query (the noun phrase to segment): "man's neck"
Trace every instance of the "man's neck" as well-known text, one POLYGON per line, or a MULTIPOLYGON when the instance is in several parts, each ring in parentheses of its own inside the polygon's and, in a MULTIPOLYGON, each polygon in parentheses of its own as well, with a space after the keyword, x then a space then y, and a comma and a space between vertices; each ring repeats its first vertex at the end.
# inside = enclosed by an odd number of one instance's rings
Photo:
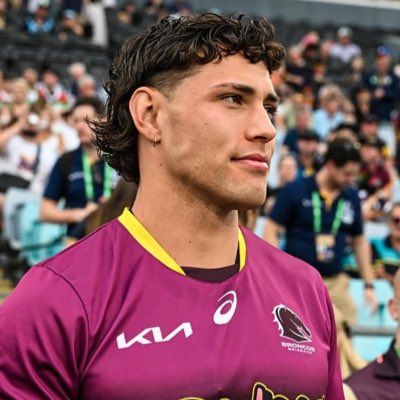
POLYGON ((98 155, 97 150, 92 144, 82 144, 82 149, 84 153, 86 153, 90 160, 94 161, 98 159, 98 155))
POLYGON ((136 217, 160 244, 175 260, 180 265, 204 268, 216 268, 234 264, 238 245, 238 219, 236 211, 223 212, 205 203, 187 189, 172 188, 154 181, 151 186, 141 183, 132 210, 136 217))

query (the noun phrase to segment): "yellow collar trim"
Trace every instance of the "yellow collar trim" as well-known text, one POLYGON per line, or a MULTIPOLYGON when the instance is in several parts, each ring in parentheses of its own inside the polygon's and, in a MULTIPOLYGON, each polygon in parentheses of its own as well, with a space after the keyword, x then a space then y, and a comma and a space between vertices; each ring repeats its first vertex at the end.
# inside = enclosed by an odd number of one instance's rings
MULTIPOLYGON (((139 221, 129 210, 128 208, 125 208, 122 214, 118 218, 119 222, 123 225, 139 244, 144 248, 158 260, 172 270, 182 275, 186 275, 182 268, 177 263, 156 240, 139 221)), ((246 244, 242 232, 238 228, 239 261, 240 259, 240 271, 244 268, 246 260, 246 244)))

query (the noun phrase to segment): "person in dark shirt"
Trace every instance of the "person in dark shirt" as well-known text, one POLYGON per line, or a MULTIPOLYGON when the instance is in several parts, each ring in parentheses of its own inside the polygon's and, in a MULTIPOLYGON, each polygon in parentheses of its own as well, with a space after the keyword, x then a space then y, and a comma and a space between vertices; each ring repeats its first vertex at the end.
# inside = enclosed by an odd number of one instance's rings
POLYGON ((366 77, 366 83, 372 94, 371 111, 378 116, 379 120, 384 121, 390 121, 392 112, 395 108, 395 104, 398 99, 399 91, 399 79, 393 72, 391 64, 391 53, 385 46, 379 46, 376 52, 375 59, 375 69, 366 77))
POLYGON ((388 235, 382 238, 376 238, 371 240, 373 258, 373 262, 379 276, 384 278, 392 282, 393 281, 393 277, 399 269, 400 265, 400 202, 393 204, 390 213, 389 212, 388 225, 390 230, 388 235))
POLYGON ((393 298, 389 301, 388 306, 389 311, 392 317, 397 323, 397 327, 395 336, 387 352, 368 365, 363 369, 356 372, 350 377, 346 379, 344 387, 347 400, 398 400, 400 395, 400 269, 396 274, 394 280, 394 293, 393 298))
POLYGON ((110 168, 98 156, 96 149, 92 143, 92 137, 90 128, 87 122, 87 118, 93 118, 101 110, 102 106, 98 100, 91 98, 83 98, 76 103, 72 114, 72 119, 79 136, 81 144, 79 148, 61 156, 56 163, 51 173, 42 199, 41 214, 41 221, 68 224, 68 234, 73 229, 75 224, 81 221, 88 215, 97 208, 98 203, 110 196, 112 188, 112 177, 110 168), (66 200, 64 209, 58 208, 58 202, 62 199, 66 200))
POLYGON ((311 114, 309 108, 305 106, 301 106, 296 110, 295 119, 295 127, 287 132, 284 140, 283 145, 284 146, 283 151, 288 151, 294 153, 298 153, 298 147, 297 143, 299 135, 304 132, 310 130, 311 118, 311 114))
POLYGON ((320 272, 326 283, 334 304, 343 315, 343 319, 350 324, 355 323, 355 308, 347 291, 348 277, 343 271, 343 255, 346 244, 346 238, 351 235, 354 240, 354 247, 361 274, 365 282, 365 300, 375 308, 376 300, 373 288, 373 275, 368 255, 370 254, 368 243, 364 237, 360 202, 357 192, 351 186, 355 181, 359 173, 361 160, 358 145, 346 139, 337 139, 329 143, 323 167, 316 174, 287 185, 284 189, 280 191, 265 227, 265 233, 264 238, 273 245, 278 246, 279 235, 285 231, 286 241, 285 251, 305 261, 313 266, 320 272))

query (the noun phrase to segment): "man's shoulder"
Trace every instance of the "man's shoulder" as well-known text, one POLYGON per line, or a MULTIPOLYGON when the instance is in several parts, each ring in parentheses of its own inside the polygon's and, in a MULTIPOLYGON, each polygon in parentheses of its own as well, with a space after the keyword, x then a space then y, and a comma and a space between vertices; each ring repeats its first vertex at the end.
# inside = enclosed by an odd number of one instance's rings
POLYGON ((34 267, 35 268, 45 267, 62 276, 73 285, 78 284, 82 280, 86 280, 90 277, 100 277, 99 272, 104 269, 107 269, 113 261, 114 254, 114 248, 120 240, 122 231, 117 220, 113 220, 103 225, 86 237, 65 249, 56 255, 46 260, 34 267))
POLYGON ((346 188, 344 192, 343 192, 346 199, 359 204, 360 200, 357 189, 356 189, 352 187, 347 187, 349 188, 346 188))
POLYGON ((302 193, 312 191, 312 189, 315 185, 315 178, 312 174, 312 176, 301 177, 289 183, 285 186, 286 190, 291 191, 295 193, 302 193))
POLYGON ((253 233, 246 230, 245 233, 248 255, 248 259, 250 263, 262 260, 263 262, 265 260, 271 268, 264 268, 263 271, 270 276, 271 274, 285 278, 285 277, 296 283, 296 285, 303 284, 306 286, 316 286, 323 287, 323 282, 321 277, 317 270, 302 260, 295 257, 268 243, 264 240, 260 238, 253 233))

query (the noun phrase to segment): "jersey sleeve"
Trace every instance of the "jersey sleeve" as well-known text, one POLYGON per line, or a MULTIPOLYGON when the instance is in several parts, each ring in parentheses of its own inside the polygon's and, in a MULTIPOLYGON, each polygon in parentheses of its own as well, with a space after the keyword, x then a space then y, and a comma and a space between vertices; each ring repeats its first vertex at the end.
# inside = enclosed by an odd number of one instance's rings
POLYGON ((0 399, 32 400, 37 399, 70 399, 77 398, 79 377, 86 359, 88 343, 88 325, 84 307, 73 287, 62 277, 46 267, 34 267, 25 276, 17 287, 6 299, 0 308, 0 399))
POLYGON ((273 207, 269 216, 271 220, 283 226, 287 226, 292 218, 292 213, 295 208, 294 204, 292 184, 287 185, 281 190, 277 194, 276 199, 273 207))
POLYGON ((332 399, 337 400, 345 400, 343 390, 342 378, 341 373, 339 362, 339 357, 337 343, 336 327, 333 309, 333 307, 328 293, 325 287, 325 296, 328 309, 328 315, 330 322, 330 350, 328 356, 328 384, 326 394, 326 399, 328 400, 332 399))
POLYGON ((62 161, 60 157, 53 167, 51 172, 44 192, 43 197, 51 200, 58 201, 64 197, 64 192, 65 188, 63 188, 64 177, 62 176, 62 172, 61 163, 62 161))

